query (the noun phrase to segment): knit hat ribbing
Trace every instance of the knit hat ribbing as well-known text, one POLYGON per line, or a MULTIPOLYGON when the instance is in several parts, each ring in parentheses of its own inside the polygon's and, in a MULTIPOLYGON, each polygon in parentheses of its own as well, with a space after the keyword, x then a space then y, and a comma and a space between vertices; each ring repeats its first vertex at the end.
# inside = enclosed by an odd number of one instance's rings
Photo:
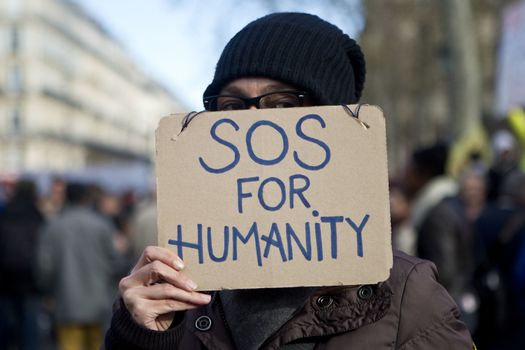
POLYGON ((224 86, 234 79, 245 77, 267 77, 293 85, 310 92, 318 105, 329 105, 357 103, 361 96, 365 79, 365 62, 363 53, 357 43, 335 26, 313 15, 301 13, 274 13, 251 22, 233 37, 226 46, 217 64, 214 79, 205 91, 204 96, 217 95, 224 86))

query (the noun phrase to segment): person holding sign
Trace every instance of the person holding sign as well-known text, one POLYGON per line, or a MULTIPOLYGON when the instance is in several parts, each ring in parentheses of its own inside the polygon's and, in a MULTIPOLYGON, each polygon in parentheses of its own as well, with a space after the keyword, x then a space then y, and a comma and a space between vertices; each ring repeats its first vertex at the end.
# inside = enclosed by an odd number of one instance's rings
MULTIPOLYGON (((437 273, 433 263, 395 252, 390 277, 384 282, 366 285, 225 290, 208 294, 197 291, 197 285, 184 273, 185 263, 176 253, 197 247, 178 238, 170 241, 180 250, 157 247, 147 247, 130 275, 121 280, 119 287, 121 297, 105 339, 105 349, 243 349, 473 349, 473 344, 466 326, 460 321, 458 308, 446 291, 436 280, 437 273)), ((365 78, 365 60, 359 46, 338 28, 316 16, 300 13, 275 13, 261 18, 249 24, 233 37, 225 48, 217 65, 214 79, 204 93, 204 107, 210 111, 223 111, 356 104, 361 97, 365 78)), ((269 212, 286 203, 269 203, 253 189, 265 185, 269 181, 243 177, 238 183, 238 200, 234 206, 241 214, 250 205, 260 205, 269 212)), ((215 133, 215 138, 232 156, 227 163, 219 164, 206 157, 199 158, 199 164, 207 173, 218 174, 232 170, 239 160, 239 149, 215 133)), ((316 163, 306 161, 296 154, 293 160, 302 168, 313 171, 330 163, 330 148, 320 139, 304 134, 298 125, 297 136, 315 145, 324 157, 316 163)), ((305 192, 309 184, 305 177, 291 176, 281 185, 289 187, 287 206, 307 206, 309 198, 305 192)), ((359 223, 343 217, 332 217, 325 222, 332 228, 346 223, 359 235, 368 221, 366 214, 359 223)), ((280 162, 287 152, 274 159, 261 159, 248 145, 248 154, 255 162, 280 162)), ((268 119, 265 124, 284 134, 277 124, 268 119)), ((219 121, 235 128, 237 124, 232 118, 219 121)), ((246 142, 252 141, 248 130, 246 142)), ((358 246, 356 255, 363 255, 358 246)), ((320 215, 313 210, 313 217, 320 215)))

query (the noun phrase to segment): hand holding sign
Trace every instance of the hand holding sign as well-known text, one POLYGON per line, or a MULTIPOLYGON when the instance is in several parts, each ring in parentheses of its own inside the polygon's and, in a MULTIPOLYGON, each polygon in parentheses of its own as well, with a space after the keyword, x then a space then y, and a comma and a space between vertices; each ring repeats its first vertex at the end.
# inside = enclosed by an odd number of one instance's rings
POLYGON ((119 285, 119 290, 127 309, 138 324, 149 329, 157 331, 167 330, 172 323, 174 316, 174 312, 192 309, 206 304, 211 300, 209 295, 195 292, 197 285, 181 272, 184 265, 181 259, 168 249, 150 246, 145 249, 141 257, 129 276, 122 279, 119 285))
POLYGON ((392 262, 390 235, 385 130, 384 118, 378 108, 365 106, 360 110, 360 118, 371 128, 365 129, 339 106, 216 112, 199 114, 181 133, 183 114, 164 118, 157 130, 157 178, 159 221, 159 244, 171 248, 188 263, 187 274, 196 280, 202 289, 279 287, 374 283, 387 279, 392 262))

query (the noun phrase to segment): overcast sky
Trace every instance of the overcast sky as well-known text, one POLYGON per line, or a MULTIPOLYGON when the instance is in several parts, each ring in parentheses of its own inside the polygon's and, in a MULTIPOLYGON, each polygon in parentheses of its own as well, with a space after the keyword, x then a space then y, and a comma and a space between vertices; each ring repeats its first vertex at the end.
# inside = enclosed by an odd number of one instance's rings
MULTIPOLYGON (((201 96, 204 90, 211 80, 216 62, 224 45, 239 30, 250 21, 273 11, 270 1, 211 0, 203 1, 177 0, 76 0, 116 38, 127 49, 134 60, 142 69, 171 90, 189 110, 202 110, 201 96)), ((313 13, 335 24, 352 37, 361 30, 362 22, 360 14, 351 16, 334 7, 326 6, 331 2, 324 0, 281 0, 276 2, 278 11, 297 11, 313 13)), ((360 0, 346 0, 347 3, 355 4, 360 0)))

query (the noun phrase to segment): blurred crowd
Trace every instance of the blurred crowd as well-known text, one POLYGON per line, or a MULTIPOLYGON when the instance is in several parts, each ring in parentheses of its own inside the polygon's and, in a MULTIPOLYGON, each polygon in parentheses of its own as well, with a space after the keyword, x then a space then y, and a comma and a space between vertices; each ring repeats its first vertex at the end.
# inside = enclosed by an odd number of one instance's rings
POLYGON ((472 333, 478 349, 525 349, 525 175, 519 167, 519 146, 512 134, 504 129, 493 134, 492 143, 493 160, 489 166, 482 162, 478 153, 472 153, 457 179, 447 175, 448 147, 444 144, 437 144, 415 150, 411 155, 409 163, 404 172, 391 182, 391 212, 393 236, 393 246, 398 249, 434 262, 438 270, 440 282, 446 287, 462 311, 462 316, 472 333))
MULTIPOLYGON (((145 246, 157 243, 155 194, 138 196, 135 192, 109 193, 96 184, 70 183, 56 177, 43 195, 31 180, 24 179, 2 184, 0 200, 0 333, 0 349, 98 349, 110 319, 112 304, 116 299, 118 281, 128 273, 145 246)), ((447 176, 448 146, 440 143, 414 150, 405 169, 390 180, 393 248, 433 261, 438 269, 440 282, 447 288, 459 306, 479 349, 525 349, 525 220, 525 175, 519 167, 519 147, 512 134, 506 131, 498 131, 492 139, 493 161, 489 165, 481 161, 479 154, 473 153, 458 177, 447 176)))
POLYGON ((45 194, 41 195, 34 182, 28 179, 21 179, 3 184, 0 205, 0 288, 0 349, 98 349, 110 320, 112 305, 116 298, 118 281, 127 274, 145 246, 156 244, 156 212, 153 194, 139 198, 134 192, 118 193, 109 193, 96 184, 76 183, 66 183, 62 178, 55 178, 45 194))

